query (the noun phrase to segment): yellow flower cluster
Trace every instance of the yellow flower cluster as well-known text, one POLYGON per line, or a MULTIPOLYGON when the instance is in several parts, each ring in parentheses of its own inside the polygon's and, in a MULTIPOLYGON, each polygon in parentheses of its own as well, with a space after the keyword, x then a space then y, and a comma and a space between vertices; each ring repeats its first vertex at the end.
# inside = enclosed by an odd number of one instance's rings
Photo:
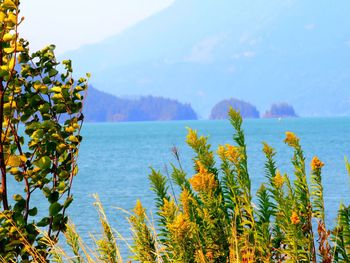
POLYGON ((145 210, 142 205, 141 201, 138 199, 135 206, 134 211, 135 214, 140 217, 141 216, 143 216, 145 212, 145 210))
POLYGON ((291 219, 290 217, 292 224, 293 224, 295 225, 300 223, 300 219, 298 215, 294 210, 291 217, 291 219))
POLYGON ((180 195, 180 199, 182 206, 184 214, 189 215, 190 209, 190 207, 191 197, 189 192, 186 188, 185 191, 184 189, 180 195))
POLYGON ((188 133, 186 138, 186 142, 191 146, 196 144, 198 140, 198 136, 196 131, 192 129, 188 129, 188 133))
POLYGON ((192 232, 192 224, 188 218, 188 217, 183 214, 184 213, 179 213, 175 218, 172 223, 167 226, 176 239, 180 240, 179 241, 183 239, 192 232))
POLYGON ((239 147, 230 145, 231 144, 226 144, 225 146, 221 145, 219 146, 217 151, 219 156, 222 160, 228 160, 234 163, 238 163, 241 158, 242 158, 242 154, 239 147))
POLYGON ((177 210, 176 206, 173 200, 168 201, 165 197, 163 201, 164 203, 160 210, 160 214, 166 218, 170 218, 169 219, 173 218, 177 210))
POLYGON ((311 169, 314 171, 321 169, 324 165, 325 164, 321 161, 319 159, 317 156, 314 156, 311 162, 311 169))
POLYGON ((263 143, 263 152, 264 152, 266 156, 272 156, 274 152, 274 149, 266 143, 263 143))
POLYGON ((206 144, 206 138, 203 136, 198 137, 196 130, 190 129, 189 127, 188 132, 186 139, 186 143, 193 148, 197 148, 206 144))
POLYGON ((290 146, 294 147, 299 145, 299 138, 292 132, 287 131, 286 133, 286 137, 284 141, 284 142, 290 146))
POLYGON ((189 181, 195 191, 200 192, 209 192, 216 188, 217 186, 217 182, 214 175, 207 170, 202 163, 198 161, 197 163, 198 169, 198 173, 192 177, 189 181))
POLYGON ((273 181, 276 187, 281 188, 283 186, 284 182, 284 178, 281 174, 279 170, 278 171, 277 169, 276 174, 273 179, 273 181))

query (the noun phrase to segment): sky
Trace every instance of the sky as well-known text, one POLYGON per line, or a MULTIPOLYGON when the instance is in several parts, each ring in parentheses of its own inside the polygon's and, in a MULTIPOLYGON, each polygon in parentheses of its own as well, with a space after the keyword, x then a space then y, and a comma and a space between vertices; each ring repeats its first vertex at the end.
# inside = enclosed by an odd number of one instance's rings
POLYGON ((49 44, 56 44, 56 54, 61 54, 67 51, 76 49, 85 44, 96 43, 120 32, 141 20, 163 9, 172 4, 175 0, 70 0, 22 0, 20 8, 21 14, 25 19, 19 30, 22 37, 30 41, 30 50, 33 52, 49 44))

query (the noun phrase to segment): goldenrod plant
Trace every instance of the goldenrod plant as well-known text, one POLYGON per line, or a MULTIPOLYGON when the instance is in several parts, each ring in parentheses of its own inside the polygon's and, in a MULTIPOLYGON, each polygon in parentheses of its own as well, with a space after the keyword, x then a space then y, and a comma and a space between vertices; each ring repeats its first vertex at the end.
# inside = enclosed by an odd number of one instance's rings
MULTIPOLYGON (((196 262, 200 263, 223 262, 350 262, 350 207, 341 204, 335 228, 328 231, 325 221, 326 208, 324 204, 322 180, 322 169, 324 164, 317 156, 313 157, 309 167, 306 163, 299 139, 293 132, 286 132, 285 144, 293 151, 291 162, 294 169, 294 175, 290 177, 279 170, 275 161, 276 151, 266 143, 262 143, 262 150, 265 156, 265 171, 266 181, 258 190, 253 201, 246 148, 241 115, 231 108, 229 118, 234 129, 233 144, 220 145, 215 153, 211 148, 207 138, 199 135, 195 130, 189 129, 186 141, 195 153, 193 160, 194 174, 189 176, 182 167, 177 149, 172 149, 178 165, 172 164, 171 179, 152 169, 149 177, 152 189, 156 195, 155 201, 157 216, 155 220, 150 220, 139 199, 129 218, 132 234, 133 244, 130 248, 130 261, 163 263, 172 262, 196 262), (173 189, 173 185, 178 186, 178 191, 173 189)), ((67 242, 71 248, 73 256, 69 257, 63 250, 53 244, 50 256, 58 262, 123 262, 117 242, 119 234, 111 228, 103 211, 102 205, 97 199, 97 205, 103 230, 102 239, 95 239, 96 249, 89 248, 83 243, 72 226, 68 226, 65 233, 67 242)), ((350 176, 350 164, 346 160, 346 166, 350 176)))
POLYGON ((77 164, 78 148, 81 141, 80 131, 83 120, 82 110, 83 100, 83 94, 87 88, 87 83, 85 77, 75 81, 72 77, 72 66, 70 61, 63 61, 61 65, 55 58, 53 45, 44 48, 30 55, 28 41, 20 38, 18 30, 24 18, 20 16, 19 0, 0 0, 0 129, 1 133, 0 144, 0 175, 1 179, 0 190, 0 257, 7 262, 28 262, 33 260, 33 248, 41 258, 46 259, 48 255, 49 246, 42 242, 43 236, 37 227, 47 231, 47 236, 55 243, 60 232, 65 229, 67 218, 66 210, 73 200, 71 189, 73 179, 78 170, 77 164), (41 192, 42 199, 47 201, 47 211, 40 211, 38 216, 38 207, 32 203, 33 192, 41 192), (10 196, 9 187, 9 181, 23 185, 23 191, 10 196))
MULTIPOLYGON (((195 155, 193 159, 195 174, 189 177, 181 166, 177 167, 172 164, 172 181, 168 182, 167 177, 153 169, 150 178, 152 188, 156 195, 159 234, 155 234, 145 220, 145 211, 138 200, 132 218, 135 242, 134 259, 144 262, 349 262, 350 248, 350 209, 342 205, 339 211, 338 224, 332 232, 326 229, 322 179, 321 175, 324 164, 316 155, 312 160, 308 171, 299 138, 293 132, 286 132, 285 144, 294 152, 291 161, 295 174, 291 177, 278 171, 275 160, 276 151, 265 142, 262 147, 266 158, 265 169, 267 182, 260 187, 256 195, 256 200, 254 205, 251 190, 251 181, 248 168, 246 147, 241 116, 237 111, 230 109, 229 118, 234 129, 233 144, 220 145, 217 152, 221 164, 216 164, 215 154, 205 136, 199 136, 196 131, 188 129, 187 144, 194 150, 195 155), (179 196, 173 196, 168 190, 170 184, 178 185, 180 192, 179 196), (159 240, 156 249, 154 240, 159 240), (310 185, 307 179, 310 173, 310 185)), ((175 158, 180 159, 175 150, 175 158)))

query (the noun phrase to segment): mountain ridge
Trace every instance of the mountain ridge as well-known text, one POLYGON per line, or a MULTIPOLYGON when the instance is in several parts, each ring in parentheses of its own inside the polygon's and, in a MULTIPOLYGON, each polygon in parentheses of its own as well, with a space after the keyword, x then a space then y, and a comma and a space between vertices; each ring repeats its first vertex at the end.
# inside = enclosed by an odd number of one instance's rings
POLYGON ((77 74, 91 71, 93 77, 90 81, 95 87, 118 96, 127 95, 151 95, 169 97, 192 104, 196 111, 206 118, 216 102, 231 97, 238 97, 255 105, 261 112, 269 107, 271 101, 285 101, 293 105, 300 116, 335 115, 350 114, 350 98, 349 94, 350 69, 347 57, 350 57, 350 36, 347 29, 350 25, 346 10, 350 7, 350 3, 342 0, 333 5, 324 0, 313 2, 297 0, 283 1, 267 1, 219 0, 214 2, 193 0, 184 1, 177 0, 171 6, 131 27, 127 30, 98 44, 86 46, 76 51, 64 55, 73 59, 77 74))

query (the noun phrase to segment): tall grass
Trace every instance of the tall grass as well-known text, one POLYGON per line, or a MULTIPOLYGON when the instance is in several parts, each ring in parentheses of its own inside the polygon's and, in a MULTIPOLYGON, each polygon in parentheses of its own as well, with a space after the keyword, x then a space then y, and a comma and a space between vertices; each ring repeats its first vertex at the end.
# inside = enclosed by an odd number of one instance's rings
MULTIPOLYGON (((187 175, 180 164, 172 165, 171 182, 158 171, 152 170, 149 177, 152 189, 155 193, 155 201, 157 217, 155 222, 149 219, 146 211, 139 199, 129 218, 133 236, 130 259, 140 262, 303 262, 350 262, 350 207, 340 204, 335 229, 329 230, 325 220, 326 210, 323 197, 322 174, 323 163, 316 155, 309 164, 305 163, 305 157, 298 137, 293 132, 287 132, 284 141, 294 154, 291 160, 294 170, 293 178, 281 173, 275 163, 276 151, 266 143, 262 143, 262 150, 265 156, 265 171, 266 181, 256 193, 256 205, 252 201, 251 181, 248 166, 245 139, 242 127, 242 119, 239 113, 231 109, 229 115, 234 132, 233 144, 221 145, 215 152, 204 136, 199 136, 196 131, 189 129, 186 142, 194 150, 193 164, 195 172, 192 176, 187 175), (179 195, 175 196, 169 189, 171 184, 179 188, 179 195), (219 156, 220 164, 215 163, 215 155, 219 156)), ((99 239, 95 239, 96 248, 87 247, 80 238, 73 227, 69 226, 65 232, 66 240, 74 257, 68 258, 61 248, 54 246, 51 251, 53 260, 57 262, 123 262, 120 254, 115 231, 110 227, 100 202, 98 200, 97 205, 103 232, 99 239)), ((350 175, 350 164, 346 160, 346 166, 350 175)), ((179 160, 176 148, 173 155, 179 160)))

